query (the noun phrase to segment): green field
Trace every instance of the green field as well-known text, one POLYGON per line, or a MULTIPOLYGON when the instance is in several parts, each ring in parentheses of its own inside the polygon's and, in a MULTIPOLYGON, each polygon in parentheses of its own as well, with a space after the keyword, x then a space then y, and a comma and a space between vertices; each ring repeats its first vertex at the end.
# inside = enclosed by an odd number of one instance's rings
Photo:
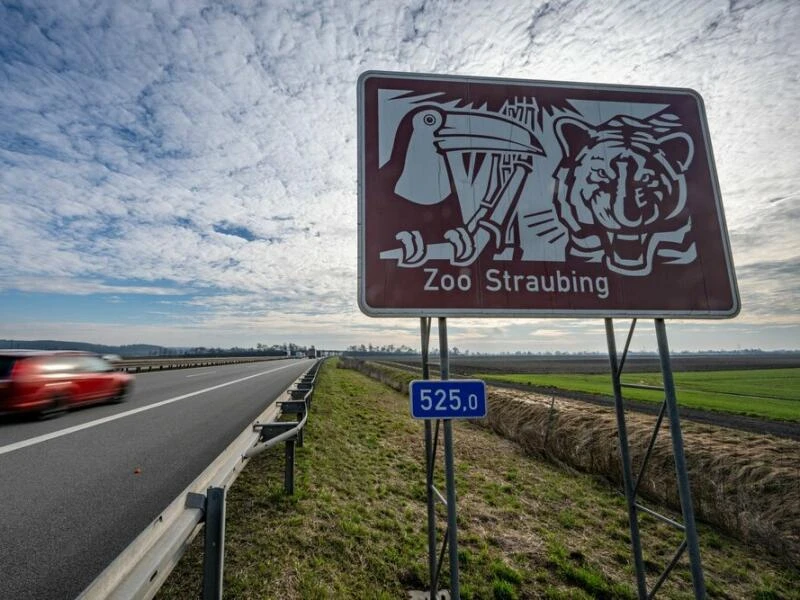
MULTIPOLYGON (((800 368, 690 372, 674 374, 678 402, 681 406, 789 421, 800 421, 800 368)), ((473 377, 520 384, 609 396, 613 397, 610 375, 576 374, 486 374, 475 373, 473 377)), ((623 373, 622 384, 640 384, 654 386, 662 386, 661 373, 623 373)), ((661 391, 623 388, 623 397, 637 400, 657 402, 664 399, 661 391)))

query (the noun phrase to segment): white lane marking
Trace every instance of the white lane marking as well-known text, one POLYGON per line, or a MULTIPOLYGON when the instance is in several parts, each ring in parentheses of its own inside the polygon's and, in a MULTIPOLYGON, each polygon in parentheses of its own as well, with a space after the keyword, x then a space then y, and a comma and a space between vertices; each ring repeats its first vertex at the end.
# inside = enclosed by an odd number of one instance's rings
POLYGON ((200 373, 188 375, 186 375, 186 378, 189 378, 201 376, 215 373, 218 371, 214 370, 212 371, 205 371, 200 373))
POLYGON ((57 431, 24 440, 4 446, 0 446, 0 455, 8 453, 80 431, 109 422, 159 407, 185 399, 232 385, 283 369, 296 366, 294 363, 227 382, 186 394, 167 399, 159 402, 106 417, 57 431))

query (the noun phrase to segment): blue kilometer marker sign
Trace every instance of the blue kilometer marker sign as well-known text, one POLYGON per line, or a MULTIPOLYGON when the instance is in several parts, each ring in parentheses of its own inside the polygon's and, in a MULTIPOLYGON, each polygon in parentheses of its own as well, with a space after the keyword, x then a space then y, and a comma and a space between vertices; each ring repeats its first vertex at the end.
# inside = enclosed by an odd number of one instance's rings
POLYGON ((487 413, 485 383, 481 380, 458 379, 460 380, 415 380, 411 382, 409 389, 412 418, 420 419, 450 419, 465 418, 472 419, 485 417, 487 413))

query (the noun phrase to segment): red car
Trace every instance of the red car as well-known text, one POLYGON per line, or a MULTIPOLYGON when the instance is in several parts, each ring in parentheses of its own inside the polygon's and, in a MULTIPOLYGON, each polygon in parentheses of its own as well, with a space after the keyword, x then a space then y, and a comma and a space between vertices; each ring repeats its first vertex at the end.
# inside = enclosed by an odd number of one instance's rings
POLYGON ((0 349, 0 413, 23 412, 33 412, 45 415, 60 412, 72 406, 109 401, 118 402, 124 401, 132 389, 133 377, 126 373, 114 371, 114 367, 107 361, 96 355, 87 352, 67 351, 7 350, 0 349))

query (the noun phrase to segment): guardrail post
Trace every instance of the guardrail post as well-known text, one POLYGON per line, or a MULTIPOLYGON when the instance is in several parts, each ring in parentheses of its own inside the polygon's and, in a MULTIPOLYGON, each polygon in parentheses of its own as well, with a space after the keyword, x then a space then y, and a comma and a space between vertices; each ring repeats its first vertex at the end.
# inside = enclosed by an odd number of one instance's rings
POLYGON ((294 474, 295 452, 295 438, 291 438, 285 441, 285 467, 284 488, 286 495, 294 495, 294 474))
MULTIPOLYGON (((302 428, 298 431, 297 438, 297 447, 301 447, 302 449, 304 442, 304 428, 302 428)), ((299 422, 303 419, 303 415, 298 413, 296 421, 299 422)))
POLYGON ((203 591, 202 596, 203 600, 220 600, 222 596, 224 556, 225 510, 225 487, 209 487, 206 495, 205 518, 203 591))

